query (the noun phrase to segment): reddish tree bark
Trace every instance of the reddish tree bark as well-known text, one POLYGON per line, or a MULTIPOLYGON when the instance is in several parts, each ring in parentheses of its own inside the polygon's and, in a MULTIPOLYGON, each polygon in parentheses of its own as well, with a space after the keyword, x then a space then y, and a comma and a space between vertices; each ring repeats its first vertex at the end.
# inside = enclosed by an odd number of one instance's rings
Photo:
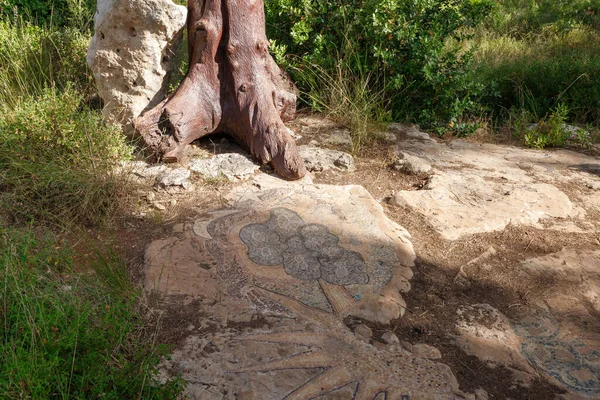
POLYGON ((186 76, 174 94, 135 120, 134 125, 147 147, 148 151, 164 161, 175 161, 180 159, 185 146, 198 138, 217 132, 228 133, 239 143, 248 149, 255 158, 264 164, 270 163, 279 175, 288 179, 297 179, 305 176, 306 170, 295 144, 283 122, 294 116, 296 105, 295 86, 275 63, 268 51, 263 0, 188 0, 188 21, 189 69, 186 76))

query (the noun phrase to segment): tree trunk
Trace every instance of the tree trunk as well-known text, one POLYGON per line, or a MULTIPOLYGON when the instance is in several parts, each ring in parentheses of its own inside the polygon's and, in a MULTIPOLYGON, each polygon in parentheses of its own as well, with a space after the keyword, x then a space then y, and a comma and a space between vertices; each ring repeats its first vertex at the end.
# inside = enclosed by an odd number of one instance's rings
POLYGON ((135 120, 134 125, 150 152, 157 158, 166 161, 175 161, 180 159, 185 146, 195 140, 215 132, 223 132, 229 134, 239 143, 248 149, 255 158, 264 164, 270 163, 279 175, 288 179, 297 179, 305 176, 306 170, 295 144, 283 122, 294 116, 296 104, 295 86, 278 67, 268 52, 268 42, 265 31, 264 0, 188 0, 188 18, 189 70, 177 91, 154 108, 135 120))

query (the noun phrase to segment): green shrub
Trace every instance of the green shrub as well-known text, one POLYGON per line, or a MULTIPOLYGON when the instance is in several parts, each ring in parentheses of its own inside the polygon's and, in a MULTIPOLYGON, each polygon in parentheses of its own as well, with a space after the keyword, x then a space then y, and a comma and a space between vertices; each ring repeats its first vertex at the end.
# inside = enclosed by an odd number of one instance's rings
POLYGON ((46 89, 40 98, 31 98, 24 101, 13 109, 0 115, 0 209, 17 220, 39 219, 63 227, 72 223, 97 224, 106 220, 118 207, 127 191, 120 174, 116 172, 115 166, 118 161, 129 156, 131 151, 118 127, 106 124, 100 114, 82 105, 82 96, 69 88, 61 93, 52 89, 46 89))
POLYGON ((560 104, 551 114, 547 120, 543 120, 534 125, 528 127, 524 133, 525 146, 541 149, 548 147, 561 147, 567 142, 571 135, 565 128, 565 123, 568 113, 568 109, 564 104, 560 104))
POLYGON ((521 115, 514 124, 515 130, 523 139, 525 145, 539 150, 549 147, 563 147, 568 144, 583 147, 588 147, 591 141, 589 133, 582 129, 568 126, 566 123, 569 112, 568 108, 564 103, 560 103, 557 107, 553 109, 549 115, 535 123, 531 123, 532 115, 528 113, 521 111, 521 115))
POLYGON ((50 26, 59 27, 68 26, 78 29, 82 31, 89 32, 93 26, 93 16, 96 6, 96 0, 54 0, 50 1, 44 0, 0 0, 0 16, 11 18, 18 16, 24 16, 30 22, 40 26, 50 26))
MULTIPOLYGON (((330 73, 335 74, 338 56, 346 38, 350 38, 359 57, 351 68, 357 75, 361 71, 371 71, 384 78, 377 81, 383 86, 373 88, 374 93, 384 89, 394 119, 415 119, 428 125, 458 117, 477 106, 475 100, 483 86, 472 79, 471 66, 472 50, 465 48, 465 40, 471 37, 470 30, 482 20, 490 6, 487 1, 479 0, 360 0, 340 1, 294 0, 267 0, 266 5, 267 31, 273 42, 273 50, 280 62, 302 69, 304 64, 317 65, 330 73), (296 55, 301 58, 283 58, 284 53, 296 55)), ((294 74, 294 78, 302 90, 309 90, 302 74, 294 74)))
POLYGON ((84 265, 77 264, 61 242, 51 237, 39 240, 29 231, 0 229, 0 331, 0 398, 13 399, 22 398, 45 399, 55 398, 70 399, 92 398, 115 399, 175 399, 181 391, 181 382, 178 378, 160 385, 155 379, 157 365, 168 349, 164 346, 156 344, 154 336, 145 328, 136 306, 138 291, 129 282, 125 265, 116 257, 97 254, 88 258, 84 265), (108 271, 112 279, 104 279, 108 271))
POLYGON ((86 64, 85 59, 89 38, 75 29, 51 30, 30 25, 21 19, 14 21, 0 21, 0 108, 11 108, 23 99, 40 96, 46 88, 51 87, 63 90, 68 86, 87 94, 91 94, 93 90, 93 80, 86 64))

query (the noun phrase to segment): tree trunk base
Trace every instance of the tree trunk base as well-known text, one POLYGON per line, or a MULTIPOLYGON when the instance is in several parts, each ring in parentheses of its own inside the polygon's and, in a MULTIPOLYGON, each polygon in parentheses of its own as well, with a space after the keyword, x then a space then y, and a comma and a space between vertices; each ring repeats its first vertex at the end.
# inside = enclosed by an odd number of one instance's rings
POLYGON ((186 76, 175 93, 134 121, 134 126, 144 142, 147 150, 157 160, 176 161, 181 158, 184 147, 195 140, 216 132, 223 132, 229 134, 263 164, 270 163, 278 174, 287 179, 300 179, 306 174, 306 169, 295 144, 283 122, 292 118, 295 112, 296 102, 295 87, 274 62, 268 51, 268 41, 265 33, 264 0, 188 0, 188 38, 190 67, 186 76))

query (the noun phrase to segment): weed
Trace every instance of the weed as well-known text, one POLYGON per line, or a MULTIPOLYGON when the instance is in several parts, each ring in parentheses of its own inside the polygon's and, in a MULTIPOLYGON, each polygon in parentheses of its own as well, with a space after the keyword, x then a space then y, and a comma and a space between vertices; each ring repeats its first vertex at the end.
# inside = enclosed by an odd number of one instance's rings
POLYGON ((519 123, 517 132, 521 133, 526 146, 538 149, 543 149, 547 147, 562 147, 569 143, 583 147, 588 147, 590 143, 590 138, 588 133, 582 129, 568 126, 566 123, 569 112, 568 108, 564 103, 560 103, 550 114, 548 117, 543 119, 537 123, 525 127, 523 123, 519 123))
POLYGON ((338 63, 329 69, 315 63, 305 64, 294 69, 296 75, 302 76, 302 80, 306 85, 307 89, 303 94, 304 98, 313 109, 324 112, 337 121, 347 126, 351 132, 353 154, 358 153, 363 146, 375 139, 375 133, 385 122, 389 122, 390 116, 387 110, 387 101, 384 89, 376 89, 384 86, 382 77, 371 71, 361 68, 357 60, 361 56, 351 40, 346 40, 344 46, 337 57, 338 63))
POLYGON ((228 184, 230 181, 221 171, 217 176, 211 177, 208 176, 203 178, 204 185, 217 187, 222 186, 228 184))
POLYGON ((481 121, 461 121, 454 123, 452 120, 450 126, 453 135, 459 137, 468 137, 472 135, 476 131, 482 127, 483 125, 481 121))

